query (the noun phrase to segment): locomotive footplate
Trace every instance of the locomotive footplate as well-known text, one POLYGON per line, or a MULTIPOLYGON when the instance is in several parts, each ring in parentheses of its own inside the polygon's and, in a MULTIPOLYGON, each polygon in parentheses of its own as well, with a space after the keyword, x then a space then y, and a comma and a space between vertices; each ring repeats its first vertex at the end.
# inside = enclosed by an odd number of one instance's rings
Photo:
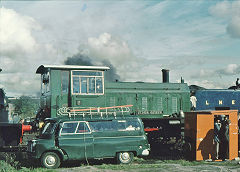
POLYGON ((142 119, 143 123, 144 123, 144 127, 146 132, 157 132, 160 137, 175 137, 179 138, 182 136, 184 127, 184 120, 183 122, 182 118, 158 118, 156 119, 142 119))

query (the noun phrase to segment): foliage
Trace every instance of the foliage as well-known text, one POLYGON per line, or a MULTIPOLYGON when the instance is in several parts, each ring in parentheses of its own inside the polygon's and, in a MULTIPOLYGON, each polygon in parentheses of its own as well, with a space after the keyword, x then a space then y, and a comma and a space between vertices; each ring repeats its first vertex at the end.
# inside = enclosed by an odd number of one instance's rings
POLYGON ((3 172, 7 172, 16 171, 16 169, 6 162, 2 160, 0 160, 0 171, 3 172))
POLYGON ((37 172, 53 172, 56 170, 52 170, 43 168, 37 168, 39 167, 38 164, 33 163, 33 161, 29 159, 24 158, 22 157, 20 152, 18 153, 4 152, 0 152, 0 172, 37 172))
MULTIPOLYGON (((0 152, 0 160, 2 160, 8 164, 10 166, 14 168, 18 168, 20 167, 20 163, 17 161, 16 160, 16 154, 14 153, 0 152)), ((5 165, 6 167, 6 164, 5 165)))
POLYGON ((2 160, 0 160, 0 172, 53 172, 56 170, 52 170, 41 168, 36 168, 34 169, 23 167, 19 169, 15 168, 8 163, 2 160))
POLYGON ((0 160, 0 172, 53 172, 57 170, 51 170, 43 168, 34 168, 18 167, 14 167, 14 165, 12 165, 6 162, 7 161, 0 160))
POLYGON ((22 96, 16 99, 17 100, 13 100, 10 102, 14 105, 15 109, 14 107, 14 113, 16 113, 23 119, 29 117, 35 117, 35 114, 39 106, 39 99, 34 99, 28 96, 22 96))

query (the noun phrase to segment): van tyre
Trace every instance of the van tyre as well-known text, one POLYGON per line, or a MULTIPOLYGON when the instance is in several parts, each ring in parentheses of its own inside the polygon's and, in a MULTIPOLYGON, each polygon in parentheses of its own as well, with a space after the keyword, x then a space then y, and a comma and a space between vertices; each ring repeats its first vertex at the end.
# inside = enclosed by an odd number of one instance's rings
POLYGON ((47 152, 43 154, 41 158, 41 163, 43 167, 51 169, 54 169, 59 167, 61 163, 61 161, 59 157, 56 153, 52 152, 47 152))
POLYGON ((134 154, 131 152, 120 152, 118 153, 117 154, 117 163, 122 164, 128 164, 132 162, 134 157, 134 154))

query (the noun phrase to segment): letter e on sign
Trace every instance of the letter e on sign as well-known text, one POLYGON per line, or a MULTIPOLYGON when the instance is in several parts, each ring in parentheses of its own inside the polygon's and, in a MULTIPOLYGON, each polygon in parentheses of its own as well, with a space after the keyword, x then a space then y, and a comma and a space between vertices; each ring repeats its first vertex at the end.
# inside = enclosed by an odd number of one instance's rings
POLYGON ((235 104, 235 100, 232 100, 232 105, 234 105, 235 104))

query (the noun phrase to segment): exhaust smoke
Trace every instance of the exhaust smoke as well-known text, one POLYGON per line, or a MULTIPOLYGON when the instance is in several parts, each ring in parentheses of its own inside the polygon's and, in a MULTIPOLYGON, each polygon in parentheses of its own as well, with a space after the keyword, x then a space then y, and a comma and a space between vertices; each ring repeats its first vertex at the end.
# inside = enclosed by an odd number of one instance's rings
POLYGON ((68 57, 64 62, 65 65, 73 65, 90 66, 99 65, 99 63, 104 66, 110 67, 110 70, 106 71, 105 74, 105 79, 108 81, 113 81, 120 80, 120 76, 116 73, 116 69, 109 60, 100 60, 102 61, 92 60, 94 59, 89 57, 89 56, 78 53, 78 54, 71 56, 73 57, 68 57))

